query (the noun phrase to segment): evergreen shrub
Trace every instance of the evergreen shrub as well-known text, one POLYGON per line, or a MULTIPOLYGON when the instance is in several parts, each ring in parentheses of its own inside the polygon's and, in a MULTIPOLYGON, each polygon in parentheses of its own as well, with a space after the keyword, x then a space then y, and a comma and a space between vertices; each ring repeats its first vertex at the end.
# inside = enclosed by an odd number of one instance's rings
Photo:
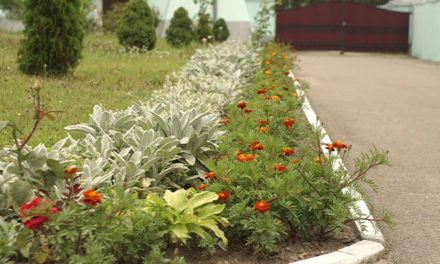
POLYGON ((213 29, 214 39, 217 41, 223 42, 224 41, 230 36, 230 32, 229 31, 226 23, 224 19, 223 18, 219 18, 214 24, 213 29))
POLYGON ((21 43, 18 61, 20 70, 25 73, 39 75, 64 75, 71 69, 78 65, 81 55, 83 35, 83 18, 80 11, 81 0, 27 0, 24 2, 25 12, 24 25, 25 25, 24 36, 21 43))
POLYGON ((104 14, 102 18, 103 20, 103 28, 105 32, 115 32, 118 24, 119 19, 121 18, 125 7, 127 3, 125 2, 115 2, 115 3, 111 5, 111 10, 109 10, 104 14))
POLYGON ((156 31, 154 27, 154 17, 150 8, 146 1, 142 0, 131 0, 126 7, 116 29, 117 36, 120 44, 129 47, 135 46, 139 48, 145 48, 149 50, 153 49, 157 40, 156 31))
POLYGON ((194 38, 193 24, 191 20, 188 15, 188 12, 182 6, 176 10, 171 21, 170 25, 166 31, 166 39, 168 43, 172 46, 177 47, 185 46, 189 44, 194 38))
POLYGON ((213 40, 213 34, 212 29, 210 25, 209 16, 208 14, 200 14, 199 17, 199 22, 196 28, 195 32, 198 40, 201 41, 205 38, 208 42, 212 42, 213 40))

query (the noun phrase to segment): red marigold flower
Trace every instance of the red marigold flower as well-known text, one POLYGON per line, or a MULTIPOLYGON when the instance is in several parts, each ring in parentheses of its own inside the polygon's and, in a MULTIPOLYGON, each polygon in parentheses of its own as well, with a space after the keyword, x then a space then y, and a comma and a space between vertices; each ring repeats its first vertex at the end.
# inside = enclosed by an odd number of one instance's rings
POLYGON ((250 161, 254 160, 255 156, 256 155, 248 154, 246 156, 246 161, 250 161))
POLYGON ((282 152, 283 155, 288 156, 295 153, 291 148, 287 147, 288 148, 284 148, 282 152))
POLYGON ((206 172, 205 175, 204 179, 206 180, 210 178, 215 178, 216 176, 217 175, 213 172, 206 172))
POLYGON ((274 169, 275 171, 279 171, 282 172, 286 170, 287 169, 283 166, 285 165, 280 164, 276 164, 278 165, 275 165, 274 169))
POLYGON ((257 141, 253 141, 255 142, 251 142, 249 145, 249 147, 251 147, 255 145, 257 145, 261 142, 257 141))
POLYGON ((266 92, 266 91, 262 89, 258 89, 257 92, 258 95, 263 94, 266 92))
POLYGON ((289 89, 289 87, 285 86, 282 88, 286 91, 290 90, 289 89))
POLYGON ((246 113, 250 113, 253 111, 251 109, 247 108, 245 108, 244 111, 246 113))
POLYGON ((288 119, 287 119, 283 121, 283 125, 287 127, 288 128, 292 128, 295 121, 294 119, 290 118, 288 119))
POLYGON ((283 221, 279 218, 277 218, 276 221, 277 223, 282 224, 283 224, 283 221))
POLYGON ((290 74, 290 72, 289 71, 285 71, 284 73, 286 76, 290 74))
POLYGON ((35 216, 31 218, 23 223, 28 229, 36 230, 40 230, 42 229, 42 225, 47 221, 48 221, 48 217, 46 216, 35 216))
POLYGON ((342 141, 336 141, 338 142, 333 142, 333 146, 336 148, 341 149, 346 149, 347 147, 347 145, 343 144, 342 141))
POLYGON ((268 211, 270 207, 269 206, 267 202, 263 201, 261 201, 257 202, 254 206, 254 210, 257 212, 259 212, 263 214, 267 211, 268 211))
POLYGON ((223 120, 220 122, 224 125, 226 125, 226 124, 231 122, 232 121, 228 118, 223 120))
POLYGON ((268 122, 266 120, 260 119, 259 122, 260 125, 264 125, 268 122))
POLYGON ((248 105, 244 102, 239 102, 237 105, 238 108, 243 109, 248 105))
POLYGON ((202 190, 206 189, 207 185, 203 183, 204 184, 199 185, 198 190, 202 190))
POLYGON ((237 161, 242 162, 250 161, 254 160, 255 156, 251 154, 239 154, 237 157, 237 161))
POLYGON ((236 143, 240 145, 243 144, 243 141, 241 140, 236 143))
POLYGON ((264 150, 264 146, 262 144, 259 144, 251 146, 252 152, 255 152, 257 150, 264 150))
POLYGON ((325 144, 327 145, 326 148, 326 150, 327 148, 329 152, 331 152, 335 150, 335 148, 333 144, 325 144))
POLYGON ((226 155, 219 154, 215 156, 211 159, 217 160, 220 159, 227 157, 226 156, 226 155))
POLYGON ((266 127, 260 127, 260 129, 259 129, 261 133, 265 134, 267 131, 266 127))
POLYGON ((97 192, 94 190, 91 189, 86 191, 83 194, 84 198, 83 199, 83 203, 91 206, 94 207, 98 204, 102 203, 101 202, 102 195, 101 195, 97 192))
POLYGON ((64 171, 65 174, 71 174, 73 175, 77 173, 78 171, 78 169, 76 168, 66 168, 64 171))
POLYGON ((223 192, 219 192, 218 194, 219 198, 218 196, 218 202, 226 202, 228 200, 229 196, 229 194, 225 191, 221 191, 223 192))
POLYGON ((20 218, 32 217, 23 223, 27 228, 37 230, 41 230, 42 226, 48 219, 48 215, 56 215, 59 211, 53 207, 53 203, 44 199, 37 197, 30 202, 25 204, 21 205, 20 218))

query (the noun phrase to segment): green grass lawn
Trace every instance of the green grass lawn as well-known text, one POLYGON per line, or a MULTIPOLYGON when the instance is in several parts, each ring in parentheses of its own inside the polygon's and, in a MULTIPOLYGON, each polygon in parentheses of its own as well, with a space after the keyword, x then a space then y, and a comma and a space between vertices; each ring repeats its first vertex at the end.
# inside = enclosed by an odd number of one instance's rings
MULTIPOLYGON (((43 88, 41 93, 43 105, 49 105, 55 110, 61 110, 65 112, 57 114, 55 122, 45 118, 29 143, 32 147, 41 142, 49 146, 66 136, 65 126, 88 121, 88 116, 95 104, 100 104, 111 110, 124 109, 132 103, 149 98, 152 90, 161 88, 166 76, 175 71, 179 71, 193 53, 198 45, 194 44, 186 48, 176 49, 169 46, 164 39, 159 39, 154 50, 140 55, 127 53, 118 43, 116 36, 112 35, 97 36, 96 34, 90 34, 85 38, 84 43, 83 55, 79 65, 72 74, 62 78, 39 78, 43 88)), ((0 30, 0 120, 8 120, 12 122, 22 131, 26 134, 31 130, 33 123, 33 105, 29 87, 33 84, 36 77, 23 74, 19 71, 16 56, 22 33, 7 33, 0 30)), ((6 145, 11 145, 13 141, 10 130, 2 130, 0 134, 0 148, 6 145)))

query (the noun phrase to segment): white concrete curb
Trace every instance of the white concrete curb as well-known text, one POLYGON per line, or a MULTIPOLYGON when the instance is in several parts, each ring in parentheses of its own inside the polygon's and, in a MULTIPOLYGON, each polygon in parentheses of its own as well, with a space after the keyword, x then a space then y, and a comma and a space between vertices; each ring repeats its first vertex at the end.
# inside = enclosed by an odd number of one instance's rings
MULTIPOLYGON (((378 227, 373 222, 360 220, 355 222, 357 228, 363 240, 352 245, 343 248, 331 253, 308 259, 294 262, 289 264, 355 264, 366 263, 377 260, 384 252, 384 238, 378 227)), ((320 129, 323 136, 321 143, 321 149, 326 156, 332 155, 336 158, 333 164, 333 169, 336 170, 342 168, 346 169, 341 158, 334 152, 329 153, 324 144, 328 144, 333 143, 327 134, 318 117, 312 108, 308 99, 305 95, 304 91, 300 89, 300 85, 298 81, 296 81, 292 72, 290 72, 289 76, 294 82, 294 86, 298 95, 304 97, 304 102, 302 106, 303 111, 310 125, 316 129, 320 129)), ((350 208, 350 210, 355 217, 360 215, 371 217, 371 214, 364 200, 361 200, 356 203, 355 208, 350 208)), ((342 192, 350 192, 353 197, 360 197, 359 193, 353 190, 345 188, 342 192)))

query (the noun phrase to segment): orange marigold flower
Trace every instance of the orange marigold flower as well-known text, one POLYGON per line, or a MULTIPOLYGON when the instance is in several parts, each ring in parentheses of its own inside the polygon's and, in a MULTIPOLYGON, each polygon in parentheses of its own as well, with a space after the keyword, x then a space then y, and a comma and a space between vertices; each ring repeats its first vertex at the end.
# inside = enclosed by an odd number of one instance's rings
POLYGON ((210 178, 215 178, 216 176, 217 175, 213 172, 206 172, 205 175, 204 179, 206 180, 210 178))
POLYGON ((279 100, 281 98, 277 95, 275 95, 271 97, 273 98, 271 99, 275 100, 279 100))
POLYGON ((247 104, 245 102, 241 102, 237 104, 237 107, 241 109, 242 109, 246 108, 247 104))
POLYGON ((259 122, 260 125, 264 125, 268 122, 266 120, 260 119, 259 122))
POLYGON ((297 93, 292 93, 292 96, 297 97, 298 97, 297 93))
POLYGON ((218 193, 218 202, 226 202, 228 200, 229 196, 229 195, 226 191, 222 191, 218 193))
POLYGON ((246 113, 250 113, 253 111, 251 109, 247 108, 245 108, 244 111, 246 113))
POLYGON ((290 58, 288 56, 284 56, 284 59, 287 60, 290 58))
POLYGON ((226 125, 226 124, 231 122, 232 121, 228 118, 229 119, 225 119, 220 122, 224 125, 226 125))
POLYGON ((246 161, 250 161, 254 160, 255 156, 256 155, 248 154, 246 156, 246 161))
POLYGON ((272 61, 268 60, 267 59, 266 64, 271 64, 271 62, 272 61))
POLYGON ((321 163, 325 162, 325 160, 323 158, 317 157, 313 159, 316 160, 314 161, 321 163))
POLYGON ((274 52, 273 51, 272 56, 276 56, 277 54, 278 53, 274 52))
POLYGON ((286 170, 287 169, 283 166, 285 165, 280 164, 276 164, 278 165, 275 165, 274 169, 275 171, 279 171, 282 172, 286 170))
POLYGON ((283 83, 280 81, 278 81, 278 84, 281 85, 283 83))
POLYGON ((264 87, 265 85, 265 83, 260 83, 260 85, 264 87))
POLYGON ((242 162, 250 161, 254 160, 255 156, 251 154, 239 154, 237 157, 237 161, 242 162))
POLYGON ((266 91, 262 89, 258 89, 257 92, 258 95, 264 94, 266 91))
POLYGON ((266 127, 260 127, 259 129, 261 133, 265 134, 267 131, 266 127))
POLYGON ((257 150, 264 150, 264 146, 262 144, 259 144, 251 146, 252 152, 255 152, 257 150))
POLYGON ((290 118, 288 119, 287 119, 283 121, 283 125, 287 127, 288 128, 292 128, 295 121, 294 119, 290 118))
POLYGON ((102 203, 101 202, 102 195, 101 195, 97 192, 94 190, 91 189, 86 191, 83 194, 84 198, 83 199, 83 203, 91 206, 94 207, 98 204, 102 203))
POLYGON ((257 202, 254 206, 254 210, 257 212, 259 212, 263 214, 269 210, 269 206, 267 202, 263 201, 261 201, 257 202))
POLYGON ((70 174, 75 175, 78 171, 78 169, 76 168, 66 168, 64 171, 65 174, 70 174))
POLYGON ((289 161, 292 163, 298 163, 301 161, 298 159, 293 159, 289 161))
POLYGON ((288 148, 284 148, 282 152, 283 155, 288 156, 295 153, 291 148, 287 147, 288 148))
POLYGON ((272 73, 268 70, 264 73, 268 76, 272 75, 270 74, 272 73))
POLYGON ((287 69, 289 67, 287 65, 283 65, 283 69, 287 69))
POLYGON ((241 140, 236 143, 240 145, 243 144, 243 141, 241 140))
POLYGON ((283 224, 283 221, 281 219, 277 218, 276 221, 277 223, 282 224, 283 224))
POLYGON ((265 96, 266 101, 267 100, 270 100, 270 96, 265 96))
POLYGON ((199 185, 198 190, 203 190, 207 188, 207 185, 203 183, 204 184, 199 185))
POLYGON ((215 156, 212 158, 215 160, 221 159, 226 157, 226 155, 219 154, 215 156))
POLYGON ((274 85, 273 83, 271 86, 271 89, 275 89, 276 87, 275 83, 274 85))
POLYGON ((257 141, 253 141, 255 142, 251 142, 249 145, 249 147, 251 147, 259 144, 261 142, 257 141))
POLYGON ((240 151, 236 151, 233 153, 236 157, 237 156, 241 154, 244 154, 240 151))
POLYGON ((290 90, 289 89, 289 87, 285 86, 282 88, 286 91, 290 90))
POLYGON ((347 145, 343 144, 342 141, 336 141, 338 142, 333 142, 333 146, 336 148, 341 149, 346 149, 347 147, 347 145))
POLYGON ((294 61, 291 61, 290 64, 293 65, 295 64, 294 61))

